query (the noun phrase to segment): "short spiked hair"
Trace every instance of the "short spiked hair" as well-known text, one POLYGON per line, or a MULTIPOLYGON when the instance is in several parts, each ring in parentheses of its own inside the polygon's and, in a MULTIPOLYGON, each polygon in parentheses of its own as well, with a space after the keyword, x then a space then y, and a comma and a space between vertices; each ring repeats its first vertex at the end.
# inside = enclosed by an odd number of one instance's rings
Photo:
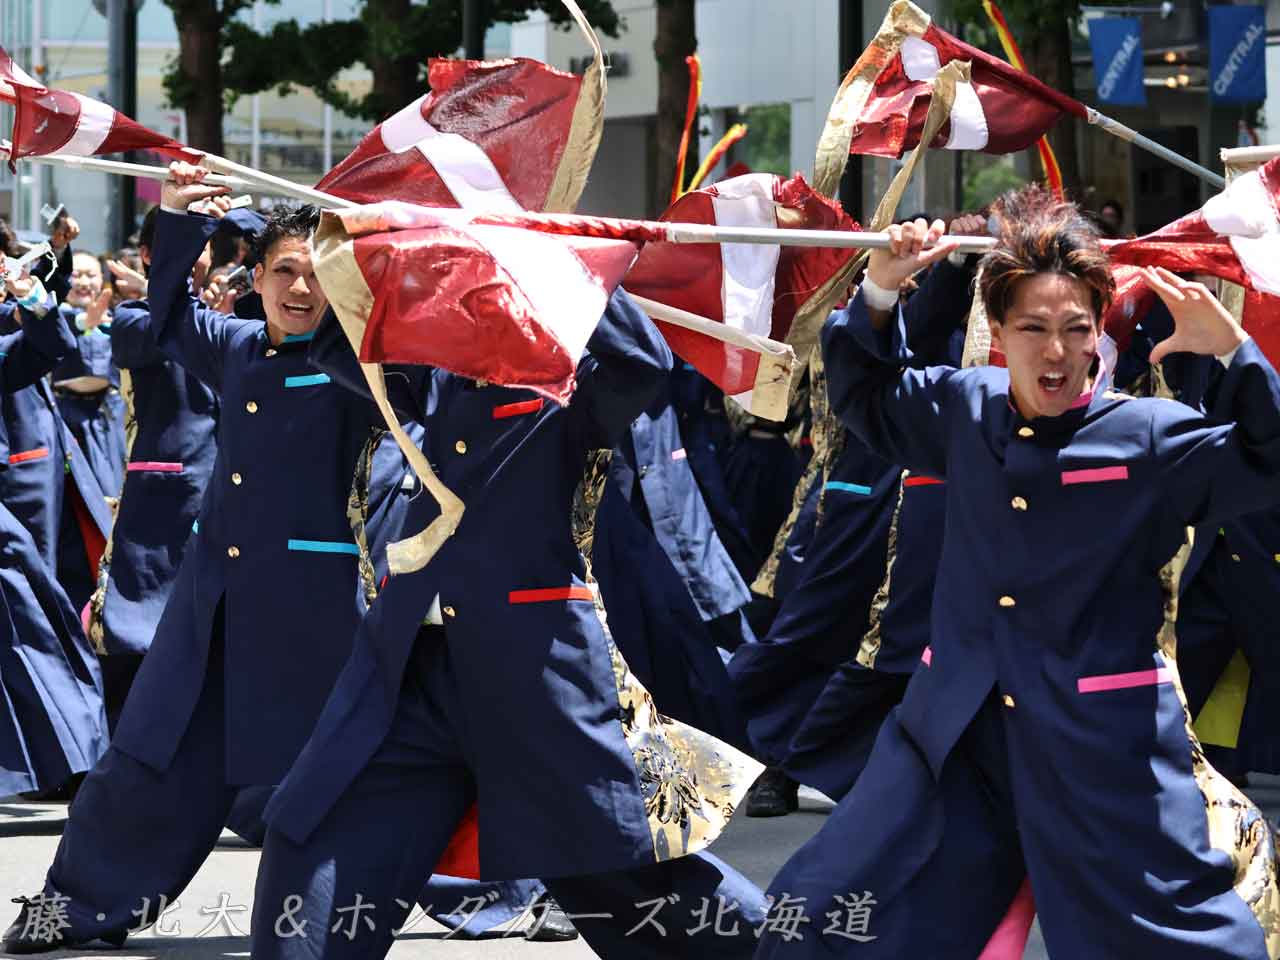
POLYGON ((280 240, 290 237, 308 241, 319 224, 320 212, 317 207, 308 204, 295 207, 276 207, 271 213, 263 230, 255 237, 253 245, 253 259, 258 262, 265 262, 267 255, 280 240))
POLYGON ((1095 322, 1099 325, 1114 296, 1115 286, 1108 257, 1100 245, 1097 229, 1074 203, 1061 200, 1037 184, 1004 194, 994 203, 992 211, 999 223, 999 244, 983 258, 978 290, 988 317, 1002 323, 1020 282, 1040 274, 1058 274, 1078 279, 1088 288, 1095 314, 1095 322))

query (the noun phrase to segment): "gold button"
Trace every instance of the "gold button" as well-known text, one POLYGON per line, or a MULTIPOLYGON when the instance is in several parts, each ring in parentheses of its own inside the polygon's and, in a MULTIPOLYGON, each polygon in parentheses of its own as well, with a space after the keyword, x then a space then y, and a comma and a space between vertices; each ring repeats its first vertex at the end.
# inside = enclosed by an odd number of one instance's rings
POLYGON ((1018 436, 1025 439, 1030 438, 1034 436, 1034 431, 1032 428, 1024 426, 1018 430, 1018 436))
POLYGON ((456 612, 453 607, 449 606, 445 606, 441 609, 445 616, 451 617, 451 618, 456 616, 456 612))
POLYGON ((1011 505, 1014 510, 1021 511, 1026 511, 1028 508, 1028 501, 1024 498, 1019 496, 1012 498, 1011 505))
POLYGON ((1007 694, 1003 694, 1003 703, 1005 707, 1011 708, 1015 708, 1015 702, 1013 697, 1007 694))
POLYGON ((240 551, 238 547, 232 544, 227 550, 227 554, 230 558, 234 559, 239 557, 240 551))
POLYGON ((275 348, 269 348, 264 355, 268 358, 276 356, 278 352, 275 348))
POLYGON ((1231 558, 1235 562, 1240 562, 1241 558, 1239 554, 1232 553, 1231 558))
POLYGON ((1274 555, 1274 559, 1276 563, 1280 563, 1280 553, 1274 555))
POLYGON ((464 440, 458 440, 455 445, 455 449, 458 454, 465 454, 467 451, 467 446, 464 440))
POLYGON ((1015 606, 1016 602, 1014 598, 1005 594, 999 598, 998 602, 1000 607, 1007 608, 1011 608, 1015 606))
POLYGON ((248 401, 245 406, 246 411, 250 414, 256 414, 258 411, 258 404, 254 401, 248 401))
POLYGON ((237 486, 242 484, 242 474, 236 472, 231 475, 231 480, 233 484, 237 486))

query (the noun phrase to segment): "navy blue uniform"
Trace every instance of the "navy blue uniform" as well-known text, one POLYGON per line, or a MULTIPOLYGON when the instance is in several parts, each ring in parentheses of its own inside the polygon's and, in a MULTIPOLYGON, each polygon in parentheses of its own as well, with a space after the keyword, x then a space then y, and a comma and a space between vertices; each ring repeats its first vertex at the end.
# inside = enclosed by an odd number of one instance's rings
MULTIPOLYGON (((106 748, 106 727, 97 662, 80 629, 79 618, 29 532, 4 503, 0 502, 0 629, 0 795, 55 788, 74 774, 88 770, 106 748)), ((26 313, 21 331, 0 336, 0 395, 31 388, 52 368, 67 347, 66 330, 55 311, 40 317, 26 313)), ((7 432, 0 421, 0 478, 11 470, 7 432)))
MULTIPOLYGON (((540 876, 568 912, 632 891, 713 895, 729 871, 705 857, 686 858, 714 839, 759 766, 704 734, 659 715, 608 638, 574 533, 575 499, 589 451, 609 448, 656 393, 670 365, 670 354, 650 323, 622 294, 615 294, 579 365, 575 398, 563 409, 523 391, 480 385, 440 370, 412 370, 389 379, 400 409, 425 425, 424 451, 442 479, 467 505, 459 528, 424 569, 391 577, 357 632, 355 648, 314 735, 268 808, 269 829, 255 898, 254 955, 262 958, 308 954, 380 956, 460 819, 474 801, 478 809, 480 871, 485 878, 540 876), (330 932, 332 914, 357 894, 376 904, 377 928, 352 942, 330 932), (278 938, 273 929, 287 894, 303 894, 312 938, 278 938), (443 625, 417 628, 436 597, 443 625)), ((617 924, 582 918, 574 921, 598 953, 656 948, 644 935, 626 939, 617 924)), ((359 384, 349 346, 327 319, 313 347, 331 373, 359 384)), ((420 530, 436 513, 435 505, 421 495, 410 503, 405 530, 420 530)), ((742 939, 708 937, 705 947, 743 954, 742 939)), ((753 913, 763 906, 757 894, 742 906, 753 913)))
MULTIPOLYGON (((929 662, 914 673, 902 703, 882 727, 866 771, 824 827, 781 871, 772 888, 806 898, 812 912, 829 910, 833 895, 866 889, 875 893, 874 942, 858 945, 856 956, 976 955, 1017 888, 1026 864, 1048 950, 1058 956, 1267 957, 1279 949, 1275 853, 1270 829, 1258 810, 1209 765, 1188 725, 1173 655, 1174 568, 1188 525, 1223 520, 1274 505, 1280 489, 1280 380, 1252 341, 1235 351, 1221 388, 1233 421, 1211 420, 1173 401, 1131 399, 1108 389, 1107 373, 1062 416, 1025 421, 1010 402, 1008 373, 996 368, 906 370, 901 326, 877 333, 860 298, 826 324, 823 340, 834 408, 870 448, 917 471, 946 480, 947 524, 933 606, 929 662), (968 869, 935 869, 963 846, 968 869), (931 923, 918 923, 919 903, 930 903, 931 923), (964 876, 971 878, 964 897, 954 895, 964 876), (936 948, 943 930, 953 953, 936 948)), ((804 949, 766 934, 760 957, 827 955, 836 948, 812 936, 804 949)))
MULTIPOLYGON (((46 377, 0 396, 0 408, 9 440, 8 469, 0 477, 0 499, 31 535, 41 558, 56 575, 77 611, 83 607, 93 590, 96 565, 111 526, 111 511, 90 465, 62 418, 46 377)), ((0 304, 0 331, 14 332, 20 329, 19 315, 13 300, 0 304)), ((63 357, 76 349, 76 340, 61 319, 55 319, 51 331, 59 337, 63 357)))
POLYGON ((144 300, 119 304, 114 313, 110 343, 114 364, 127 371, 135 429, 121 499, 90 613, 90 635, 98 649, 107 655, 103 666, 108 682, 109 712, 117 713, 145 652, 149 649, 163 610, 168 602, 212 472, 217 450, 218 399, 208 387, 162 353, 151 338, 149 308, 144 300))
MULTIPOLYGON (((54 390, 60 412, 80 446, 104 495, 118 498, 123 484, 126 454, 125 421, 125 404, 120 392, 119 370, 113 360, 110 323, 76 337, 76 349, 67 355, 52 372, 54 390)), ((73 329, 75 310, 65 305, 60 309, 69 326, 73 329)))
POLYGON ((262 322, 221 315, 188 296, 187 274, 218 221, 204 216, 159 214, 146 325, 159 350, 222 396, 217 455, 194 535, 106 755, 81 786, 46 887, 69 897, 67 939, 80 940, 134 926, 143 897, 176 896, 211 851, 242 786, 273 786, 283 778, 308 735, 351 646, 351 638, 364 610, 358 548, 345 510, 357 458, 379 417, 374 405, 335 385, 308 365, 306 337, 272 345, 262 322))

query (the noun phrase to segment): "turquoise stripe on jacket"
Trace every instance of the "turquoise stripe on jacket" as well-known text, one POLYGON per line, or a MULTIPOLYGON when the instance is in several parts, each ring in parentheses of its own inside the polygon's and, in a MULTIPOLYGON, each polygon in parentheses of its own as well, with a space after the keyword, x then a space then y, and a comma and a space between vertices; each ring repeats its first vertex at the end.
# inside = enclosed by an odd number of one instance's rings
POLYGON ((287 545, 289 551, 294 551, 359 555, 359 547, 354 543, 334 541, 322 541, 290 539, 287 545))

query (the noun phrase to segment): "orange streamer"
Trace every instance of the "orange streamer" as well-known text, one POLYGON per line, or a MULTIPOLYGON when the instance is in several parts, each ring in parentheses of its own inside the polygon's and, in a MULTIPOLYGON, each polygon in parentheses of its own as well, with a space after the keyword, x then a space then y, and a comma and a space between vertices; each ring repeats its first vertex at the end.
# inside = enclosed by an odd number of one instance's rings
POLYGON ((671 194, 671 202, 673 203, 686 192, 684 186, 686 161, 692 129, 695 123, 701 95, 701 67, 699 57, 695 54, 686 58, 690 79, 690 86, 684 126, 677 156, 676 172, 671 194))
MULTIPOLYGON (((995 27, 1003 49, 1010 64, 1019 70, 1026 72, 1025 62, 1015 41, 1002 12, 993 0, 983 0, 983 7, 995 27)), ((1061 171, 1047 136, 1042 136, 1037 143, 1037 148, 1048 183, 1056 195, 1060 198, 1064 196, 1064 188, 1061 171)))

